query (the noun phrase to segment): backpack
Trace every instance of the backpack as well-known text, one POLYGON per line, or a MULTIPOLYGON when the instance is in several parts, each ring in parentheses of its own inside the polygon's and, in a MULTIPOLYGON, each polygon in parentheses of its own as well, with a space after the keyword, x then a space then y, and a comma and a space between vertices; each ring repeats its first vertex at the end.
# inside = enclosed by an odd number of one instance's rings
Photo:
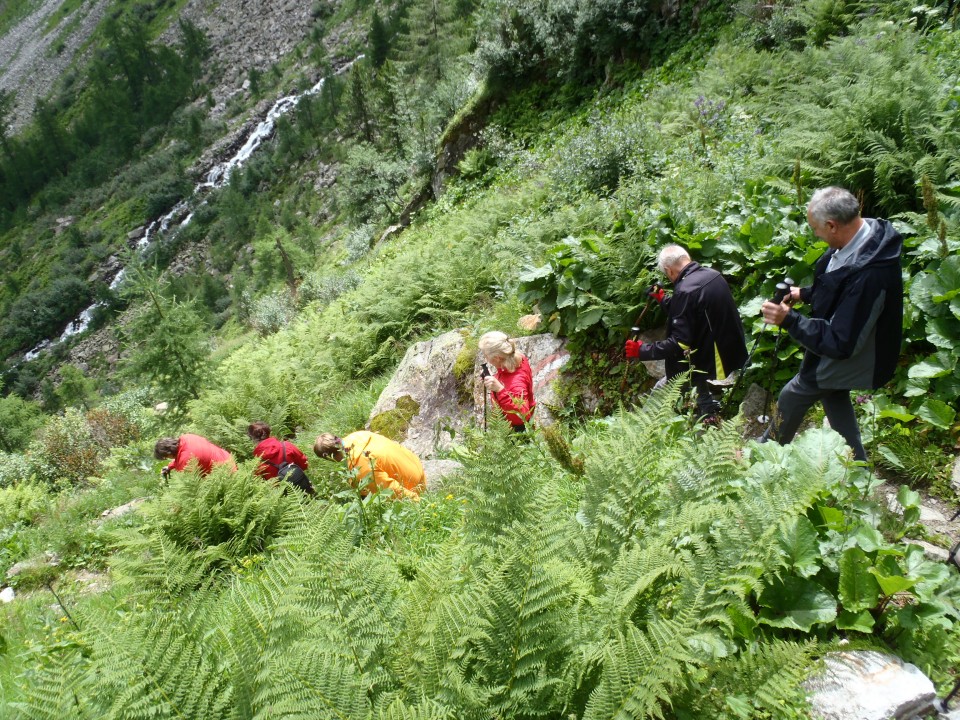
POLYGON ((303 470, 297 465, 286 460, 285 442, 281 441, 282 457, 281 463, 279 464, 264 460, 266 462, 277 470, 277 475, 278 479, 283 480, 293 485, 305 493, 312 496, 315 495, 315 491, 303 470))

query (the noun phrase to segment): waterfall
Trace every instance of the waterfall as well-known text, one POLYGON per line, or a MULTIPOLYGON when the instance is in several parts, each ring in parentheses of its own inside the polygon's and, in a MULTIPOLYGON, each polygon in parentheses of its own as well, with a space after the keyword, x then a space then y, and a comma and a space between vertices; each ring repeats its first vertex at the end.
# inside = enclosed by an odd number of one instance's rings
MULTIPOLYGON (((216 164, 207 171, 205 179, 196 185, 190 197, 179 202, 167 213, 149 223, 136 246, 137 253, 144 252, 156 235, 175 231, 189 224, 193 216, 192 208, 200 196, 211 190, 221 188, 228 182, 232 172, 243 165, 248 160, 264 141, 273 135, 277 120, 295 108, 303 98, 320 93, 326 78, 321 78, 317 83, 303 93, 284 96, 275 102, 262 121, 255 126, 237 152, 226 161, 216 164)), ((24 360, 34 360, 41 352, 70 337, 86 330, 92 320, 95 309, 103 303, 96 302, 84 310, 70 323, 57 340, 44 340, 25 354, 24 360)), ((122 282, 126 271, 121 268, 111 280, 109 287, 114 291, 122 282)), ((365 56, 360 55, 336 71, 340 75, 365 56)))

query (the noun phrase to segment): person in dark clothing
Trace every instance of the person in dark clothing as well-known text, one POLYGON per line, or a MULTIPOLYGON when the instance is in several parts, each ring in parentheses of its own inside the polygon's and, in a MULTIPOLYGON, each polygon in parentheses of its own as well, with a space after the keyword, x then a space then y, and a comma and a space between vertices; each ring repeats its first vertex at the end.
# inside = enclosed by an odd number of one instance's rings
POLYGON ((660 269, 674 286, 673 297, 667 296, 662 287, 654 284, 648 294, 658 302, 667 314, 666 339, 647 343, 631 339, 626 341, 627 358, 665 361, 665 377, 660 384, 691 368, 693 384, 697 392, 697 406, 699 414, 711 422, 715 421, 720 408, 717 390, 711 386, 710 381, 721 380, 743 367, 748 355, 740 316, 728 285, 722 274, 693 262, 684 248, 672 244, 661 249, 658 260, 660 269))
POLYGON ((793 287, 784 303, 765 302, 761 309, 765 321, 782 327, 806 349, 799 373, 785 385, 778 398, 779 426, 771 424, 764 436, 787 444, 792 439, 809 407, 821 400, 830 425, 845 438, 858 460, 867 460, 849 391, 856 389, 878 389, 892 378, 899 358, 902 337, 903 291, 901 268, 902 238, 888 221, 861 217, 859 203, 852 193, 836 186, 816 190, 807 207, 807 220, 816 235, 830 246, 816 263, 812 287, 793 287), (791 306, 798 301, 810 304, 809 318, 802 315, 791 306))

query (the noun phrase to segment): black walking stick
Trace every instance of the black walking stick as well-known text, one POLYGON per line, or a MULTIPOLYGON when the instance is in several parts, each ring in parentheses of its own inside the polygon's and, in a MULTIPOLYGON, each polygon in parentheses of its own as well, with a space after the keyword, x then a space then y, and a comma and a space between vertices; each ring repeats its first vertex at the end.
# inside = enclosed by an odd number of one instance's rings
POLYGON ((481 383, 483 387, 483 429, 485 433, 487 429, 487 404, 488 392, 484 382, 484 379, 490 375, 489 367, 485 363, 481 363, 481 383))
MULTIPOLYGON (((640 331, 640 325, 651 304, 653 297, 647 299, 647 301, 641 313, 630 330, 630 339, 636 339, 640 331)), ((630 366, 629 358, 625 358, 626 366, 622 378, 620 388, 620 394, 622 395, 625 391, 628 374, 630 366)))

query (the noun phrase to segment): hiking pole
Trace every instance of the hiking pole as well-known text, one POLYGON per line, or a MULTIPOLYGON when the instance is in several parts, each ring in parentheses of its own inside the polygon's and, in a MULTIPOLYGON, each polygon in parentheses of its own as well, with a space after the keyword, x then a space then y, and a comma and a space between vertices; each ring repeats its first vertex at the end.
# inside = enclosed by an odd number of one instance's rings
POLYGON ((484 382, 484 379, 490 375, 489 367, 485 363, 481 363, 481 384, 483 387, 483 431, 487 432, 487 412, 488 392, 484 382))
MULTIPOLYGON (((650 307, 653 298, 649 297, 641 313, 630 330, 630 339, 636 339, 640 331, 640 326, 643 319, 650 307)), ((620 386, 620 394, 622 395, 625 391, 628 374, 630 366, 629 359, 625 357, 625 363, 626 363, 620 386)))

